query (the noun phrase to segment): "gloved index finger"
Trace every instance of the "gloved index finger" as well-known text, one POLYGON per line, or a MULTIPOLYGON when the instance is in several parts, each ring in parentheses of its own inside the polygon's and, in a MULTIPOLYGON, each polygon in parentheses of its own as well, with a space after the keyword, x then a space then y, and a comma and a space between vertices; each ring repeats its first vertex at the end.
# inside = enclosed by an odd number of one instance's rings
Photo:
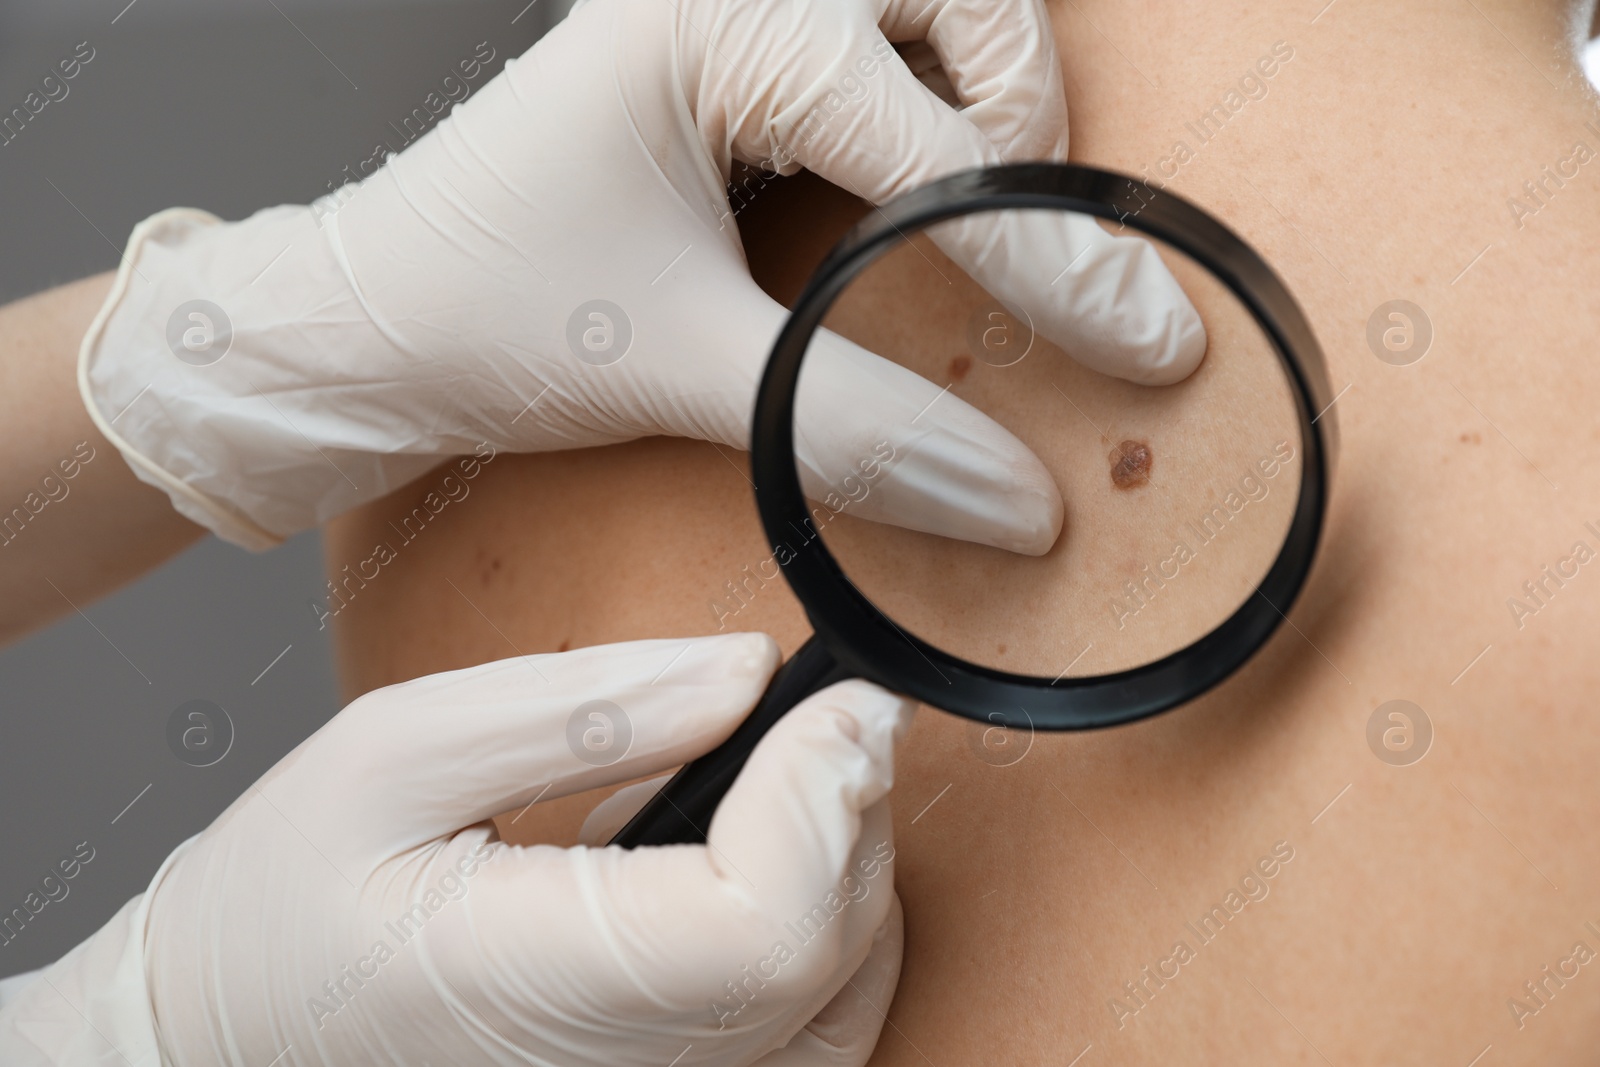
MULTIPOLYGON (((779 140, 800 164, 866 200, 879 204, 954 172, 1008 161, 1000 147, 1060 155, 1065 142, 1065 105, 1053 103, 1060 95, 1060 75, 1046 19, 1034 0, 1016 6, 983 0, 933 0, 928 16, 906 15, 909 5, 895 4, 884 18, 889 29, 909 32, 925 22, 974 104, 958 113, 921 83, 897 56, 852 62, 852 55, 867 51, 879 28, 846 32, 825 75, 772 121, 779 140), (984 45, 977 40, 992 29, 1001 43, 984 45), (842 95, 831 79, 856 90, 842 95)), ((1092 369, 1142 384, 1170 384, 1189 376, 1204 357, 1205 333, 1197 312, 1151 245, 1139 237, 1113 236, 1088 216, 1017 212, 968 216, 930 230, 939 247, 996 299, 1025 313, 1037 331, 1092 369)))
POLYGON ((759 699, 779 661, 777 645, 766 634, 752 633, 624 643, 502 661, 427 677, 368 693, 330 722, 262 788, 297 826, 315 826, 316 845, 332 856, 384 856, 526 805, 666 770, 705 753, 727 737, 759 699))

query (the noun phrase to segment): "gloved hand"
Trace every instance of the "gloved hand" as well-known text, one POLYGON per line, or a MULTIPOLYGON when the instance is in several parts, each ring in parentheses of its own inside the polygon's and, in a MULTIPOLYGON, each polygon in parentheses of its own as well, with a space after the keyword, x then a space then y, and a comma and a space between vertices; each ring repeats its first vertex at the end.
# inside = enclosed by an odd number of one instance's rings
MULTIPOLYGON (((802 166, 877 203, 942 175, 982 164, 1066 156, 1066 110, 1048 18, 1037 0, 591 0, 426 135, 371 176, 308 207, 274 207, 236 224, 183 208, 155 215, 134 230, 115 289, 83 344, 79 385, 98 424, 145 480, 167 490, 181 512, 229 539, 259 549, 385 492, 483 441, 507 450, 552 450, 669 433, 746 448, 755 384, 785 312, 749 278, 725 189, 735 159, 789 174, 802 166), (909 71, 889 42, 922 40, 939 56, 964 111, 945 104, 909 71)), ((1046 552, 1059 532, 1063 506, 1050 475, 1017 439, 971 407, 926 381, 835 336, 809 357, 797 437, 804 487, 820 499, 888 441, 899 458, 853 514, 1034 554, 1046 552)), ((1046 301, 1040 333, 1073 344, 1075 358, 1138 382, 1173 382, 1198 365, 1206 341, 1196 313, 1147 243, 1109 235, 1086 218, 1035 239, 1022 263, 995 256, 989 234, 969 223, 951 225, 945 247, 993 291, 1020 281, 1025 302, 1046 301)))
POLYGON ((794 1067, 866 1063, 898 977, 901 943, 889 808, 893 746, 909 720, 909 703, 863 681, 838 684, 801 704, 763 739, 710 826, 708 845, 634 850, 507 846, 485 820, 497 813, 667 768, 704 753, 728 735, 758 699, 779 659, 774 642, 761 634, 626 643, 493 663, 382 689, 361 697, 285 758, 203 832, 174 851, 145 892, 0 1012, 0 1061, 11 1067, 94 1064, 183 1067, 399 1064, 529 1064, 661 1067, 704 1064, 794 1067))

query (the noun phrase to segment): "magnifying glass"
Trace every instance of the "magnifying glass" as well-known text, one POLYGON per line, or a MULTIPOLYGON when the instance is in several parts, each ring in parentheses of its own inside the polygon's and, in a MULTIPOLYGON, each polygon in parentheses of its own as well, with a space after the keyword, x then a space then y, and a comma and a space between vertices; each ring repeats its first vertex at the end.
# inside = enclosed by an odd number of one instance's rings
MULTIPOLYGON (((1024 163, 950 175, 873 211, 836 246, 809 281, 772 349, 757 396, 750 460, 757 506, 773 555, 762 563, 781 572, 809 617, 815 634, 779 670, 757 707, 721 746, 679 770, 611 841, 626 846, 703 842, 714 811, 761 737, 799 701, 836 681, 859 677, 973 721, 972 746, 992 764, 1018 759, 1036 731, 1097 729, 1133 722, 1195 699, 1239 669, 1278 629, 1307 579, 1322 535, 1336 441, 1324 356, 1302 312, 1272 268, 1231 230, 1196 206, 1130 177, 1076 165, 1024 163), (852 343, 948 386, 933 403, 972 403, 1024 441, 1043 461, 1068 504, 1064 532, 1052 551, 1037 558, 870 521, 873 494, 914 469, 917 450, 951 446, 930 428, 904 427, 893 438, 860 441, 861 460, 832 480, 844 489, 808 501, 796 459, 795 410, 806 403, 807 355, 852 343), (1093 334, 1072 318, 1075 244, 1085 221, 1110 235, 1144 234, 1201 315, 1208 345, 1200 368, 1182 383, 1157 387, 1132 384, 1091 368, 1106 366, 1093 334)), ((1105 344, 1119 343, 1114 322, 1101 331, 1105 344)))

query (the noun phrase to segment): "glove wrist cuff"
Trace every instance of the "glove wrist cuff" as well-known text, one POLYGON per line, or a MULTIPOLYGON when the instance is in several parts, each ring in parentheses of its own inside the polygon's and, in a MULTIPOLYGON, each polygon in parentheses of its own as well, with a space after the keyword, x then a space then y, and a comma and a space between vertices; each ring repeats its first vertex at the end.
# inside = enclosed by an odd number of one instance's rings
POLYGON ((140 479, 168 493, 177 511, 227 540, 258 552, 407 481, 437 462, 437 455, 390 455, 419 449, 406 409, 426 407, 427 399, 396 399, 407 375, 382 368, 396 356, 393 342, 373 323, 347 276, 336 240, 308 207, 270 208, 240 223, 225 224, 207 212, 182 208, 159 212, 134 228, 114 285, 79 348, 79 392, 98 429, 121 453, 140 479), (348 411, 374 378, 385 383, 384 408, 392 414, 382 421, 348 411))
MULTIPOLYGON (((140 480, 167 492, 179 513, 235 543, 257 551, 273 547, 282 541, 245 516, 197 491, 122 436, 115 427, 126 407, 108 416, 109 400, 123 390, 113 376, 92 370, 115 369, 111 362, 97 357, 108 324, 137 273, 136 261, 147 237, 168 227, 194 227, 218 225, 222 220, 209 213, 195 209, 175 208, 154 215, 140 223, 133 231, 111 289, 81 343, 78 356, 77 379, 80 395, 96 428, 121 454, 140 480)), ((142 389, 126 402, 129 406, 140 397, 142 389)))
POLYGON ((161 1067, 163 1062, 146 978, 143 945, 148 909, 148 893, 131 899, 104 927, 40 973, 0 1013, 0 1061, 11 1067, 87 1067, 116 1062, 138 1067, 161 1067))

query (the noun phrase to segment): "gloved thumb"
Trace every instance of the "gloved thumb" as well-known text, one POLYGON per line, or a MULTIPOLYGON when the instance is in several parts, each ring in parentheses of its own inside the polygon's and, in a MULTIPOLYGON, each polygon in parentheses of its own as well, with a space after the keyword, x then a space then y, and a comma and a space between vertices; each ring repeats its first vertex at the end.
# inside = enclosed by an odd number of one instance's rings
MULTIPOLYGON (((707 834, 708 862, 729 883, 750 886, 767 914, 799 917, 835 890, 864 846, 886 864, 894 855, 891 841, 868 841, 866 814, 886 796, 893 783, 893 748, 910 724, 914 704, 871 683, 855 679, 830 686, 803 702, 777 723, 759 743, 714 816, 707 834)), ((887 838, 887 817, 874 828, 887 838)))
POLYGON ((874 936, 872 946, 865 960, 828 1004, 782 1047, 757 1061, 755 1067, 861 1067, 868 1062, 877 1045, 898 984, 904 949, 904 920, 901 902, 896 894, 890 898, 890 913, 874 936))
POLYGON ((704 754, 727 737, 759 699, 779 661, 778 646, 765 634, 747 633, 685 639, 638 641, 507 660, 423 678, 369 693, 354 702, 261 781, 261 790, 295 825, 306 828, 326 855, 378 861, 506 811, 670 768, 704 754))

